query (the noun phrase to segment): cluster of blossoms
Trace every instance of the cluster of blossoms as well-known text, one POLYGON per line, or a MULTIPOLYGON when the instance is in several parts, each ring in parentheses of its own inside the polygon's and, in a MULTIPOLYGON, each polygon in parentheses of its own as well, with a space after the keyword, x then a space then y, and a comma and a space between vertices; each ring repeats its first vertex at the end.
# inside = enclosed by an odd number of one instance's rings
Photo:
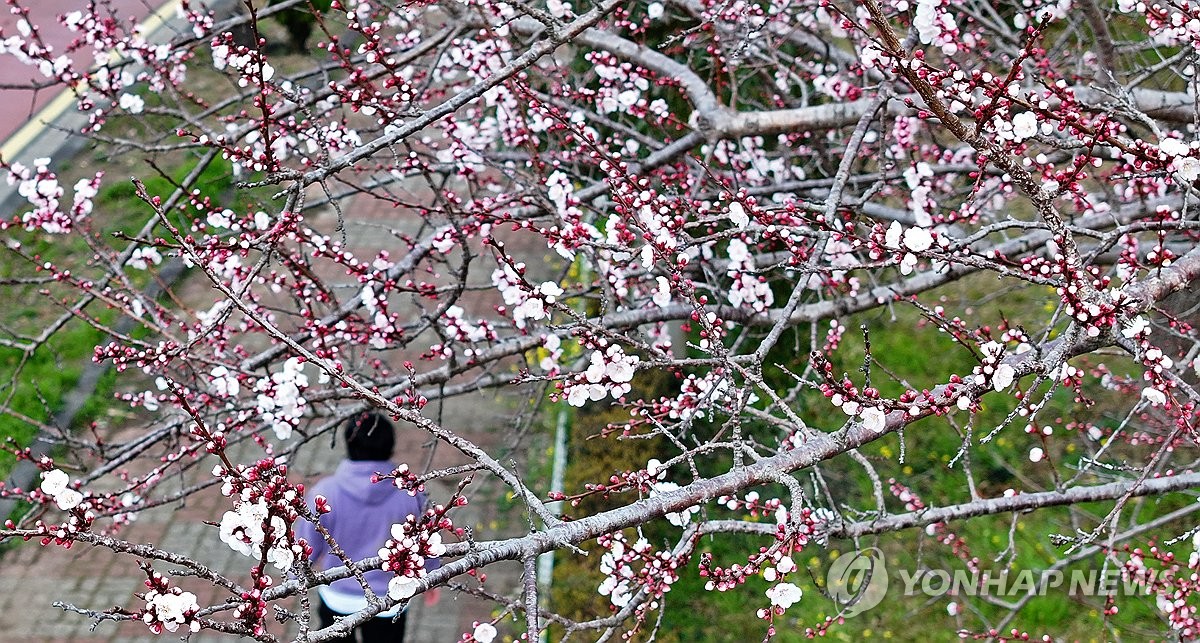
POLYGON ((63 510, 69 510, 74 509, 84 502, 84 495, 70 486, 70 476, 60 469, 52 469, 43 473, 40 488, 41 492, 54 500, 58 507, 63 510))
MULTIPOLYGON (((1099 291, 1110 288, 1110 277, 1100 276, 1098 267, 1092 266, 1082 270, 1073 268, 1068 265, 1065 255, 1060 249, 1054 253, 1054 260, 1062 266, 1064 285, 1057 287, 1056 291, 1062 301, 1064 312, 1081 325, 1088 337, 1097 337, 1117 325, 1119 314, 1127 303, 1123 291, 1113 288, 1104 293, 1099 291)), ((1055 248, 1061 244, 1055 243, 1050 246, 1055 248)))
MULTIPOLYGON (((832 404, 837 407, 849 417, 858 417, 863 427, 868 430, 877 433, 883 431, 886 427, 886 411, 883 407, 866 403, 861 403, 851 398, 857 390, 850 386, 850 397, 838 392, 834 392, 828 387, 825 392, 829 395, 832 404)), ((864 397, 872 398, 877 397, 877 392, 873 389, 869 389, 862 392, 864 397)))
POLYGON ((243 501, 238 503, 234 510, 225 512, 219 526, 220 539, 237 552, 245 556, 256 558, 262 553, 263 547, 267 547, 267 561, 282 571, 290 568, 298 555, 303 555, 302 548, 288 541, 289 522, 277 513, 272 515, 270 505, 264 500, 260 499, 254 502, 243 501))
POLYGON ((1200 532, 1196 532, 1190 540, 1191 550, 1186 561, 1176 554, 1158 546, 1152 546, 1145 550, 1137 548, 1128 551, 1129 556, 1122 566, 1122 575, 1124 580, 1143 585, 1155 595, 1155 605, 1165 618, 1170 628, 1183 640, 1194 640, 1200 636, 1200 620, 1197 616, 1197 607, 1193 598, 1200 590, 1200 532))
POLYGON ((1149 35, 1154 43, 1167 46, 1188 46, 1193 48, 1200 47, 1200 15, 1195 6, 1188 3, 1181 4, 1150 2, 1143 0, 1118 0, 1116 4, 1119 11, 1126 14, 1134 14, 1145 19, 1149 29, 1149 35))
POLYGON ((1151 384, 1142 389, 1141 397, 1156 406, 1166 405, 1168 401, 1168 394, 1175 384, 1164 374, 1175 365, 1174 360, 1160 348, 1151 344, 1149 338, 1153 328, 1143 316, 1139 315, 1129 321, 1122 329, 1121 333, 1124 338, 1134 341, 1142 352, 1143 379, 1151 384))
POLYGON ((564 349, 561 338, 555 334, 548 334, 543 337, 542 349, 545 352, 538 362, 539 368, 548 374, 553 375, 557 374, 561 368, 560 361, 564 354, 564 349))
MULTIPOLYGON (((34 208, 14 218, 13 223, 29 231, 39 230, 51 234, 65 234, 71 231, 77 222, 90 214, 93 208, 93 201, 98 192, 102 173, 97 173, 92 179, 84 178, 76 182, 70 212, 62 211, 60 201, 65 192, 56 175, 49 168, 51 159, 43 157, 34 159, 32 170, 18 162, 6 167, 8 185, 17 185, 17 193, 34 208)), ((0 224, 6 229, 9 224, 5 222, 0 224)))
POLYGON ((307 403, 302 394, 303 390, 309 386, 309 381, 304 372, 304 362, 299 358, 290 358, 285 362, 281 371, 273 374, 269 379, 261 379, 256 386, 258 393, 256 403, 262 419, 274 432, 278 439, 283 440, 290 438, 294 427, 304 413, 307 403))
MULTIPOLYGON (((839 408, 847 417, 858 418, 864 429, 876 433, 886 430, 888 410, 882 405, 881 395, 878 390, 872 387, 867 387, 861 390, 848 378, 837 380, 828 377, 827 371, 827 380, 819 386, 821 392, 834 406, 839 408)), ((826 372, 832 365, 827 360, 819 356, 816 362, 826 372)))
POLYGON ((756 264, 754 256, 745 242, 740 239, 735 238, 730 240, 727 251, 729 258, 729 264, 726 275, 733 279, 728 292, 728 302, 735 307, 748 306, 756 312, 763 312, 773 304, 774 300, 770 286, 765 277, 756 273, 756 264))
POLYGON ((153 266, 161 265, 163 258, 158 249, 153 247, 139 247, 134 250, 127 264, 131 267, 138 270, 146 270, 153 266))
POLYGON ((420 528, 415 521, 392 525, 391 537, 379 551, 380 557, 386 559, 381 569, 393 572, 397 575, 388 582, 388 596, 396 600, 406 600, 416 593, 420 582, 426 575, 425 560, 443 555, 446 550, 439 533, 431 533, 420 528))
MULTIPOLYGON (((775 543, 748 556, 745 564, 736 563, 726 567, 714 565, 712 554, 701 555, 699 570, 700 576, 706 579, 705 590, 722 592, 731 590, 743 584, 752 576, 759 575, 765 580, 772 583, 786 579, 787 575, 798 570, 793 555, 800 552, 813 540, 823 541, 828 530, 828 521, 832 519, 832 513, 824 509, 815 511, 807 508, 802 509, 798 514, 791 514, 778 505, 778 498, 760 502, 757 492, 749 492, 743 501, 735 498, 722 499, 728 507, 739 508, 751 511, 752 515, 765 514, 770 507, 775 506, 774 515, 776 522, 775 543)), ((799 597, 785 587, 774 590, 782 600, 791 595, 798 601, 799 597)), ((770 613, 759 611, 760 618, 768 618, 770 613)), ((783 581, 773 587, 790 584, 783 581)), ((771 592, 768 597, 775 599, 771 592)), ((772 600, 773 605, 779 605, 772 600)))
POLYGON ((378 552, 383 561, 381 569, 395 573, 388 585, 388 597, 399 601, 408 599, 415 594, 421 581, 427 574, 426 559, 437 558, 445 554, 446 550, 439 532, 444 529, 452 529, 453 525, 445 515, 445 507, 438 506, 430 508, 419 520, 411 515, 406 522, 392 525, 391 537, 378 552))
POLYGON ((738 387, 729 375, 721 369, 715 369, 700 375, 689 373, 680 384, 680 392, 674 397, 663 397, 649 403, 642 403, 637 415, 647 419, 654 418, 663 422, 691 422, 711 417, 715 414, 729 413, 741 407, 744 398, 745 404, 752 405, 759 400, 758 396, 749 390, 738 387))
POLYGON ((0 41, 0 53, 11 55, 18 61, 23 64, 35 67, 43 77, 51 79, 60 79, 67 74, 71 66, 71 59, 64 54, 55 56, 52 48, 43 45, 40 38, 33 38, 33 26, 24 18, 19 18, 16 23, 17 34, 13 34, 0 41))
POLYGON ((618 399, 631 390, 631 383, 640 359, 637 355, 626 355, 620 345, 612 344, 605 349, 592 352, 588 368, 564 384, 567 391, 567 400, 570 405, 580 407, 589 401, 599 401, 610 395, 614 399, 618 399))
POLYGON ((1049 123, 1041 123, 1034 112, 1024 111, 1006 116, 997 114, 993 119, 992 128, 1001 141, 1009 141, 1019 144, 1039 134, 1050 134, 1053 130, 1053 125, 1049 123))
MULTIPOLYGON (((406 600, 415 594, 422 579, 427 575, 426 560, 444 555, 447 549, 442 541, 441 531, 448 531, 461 535, 461 530, 457 530, 448 515, 450 509, 467 505, 467 499, 460 493, 456 493, 447 505, 431 505, 419 517, 410 515, 404 523, 393 524, 390 531, 391 537, 378 552, 383 561, 381 570, 393 572, 396 576, 389 581, 388 590, 389 597, 399 601, 406 600)), ((407 464, 401 464, 389 475, 397 489, 411 494, 415 494, 425 489, 422 480, 407 464)))
MULTIPOLYGON (((719 496, 716 503, 723 506, 730 511, 742 511, 747 513, 753 518, 770 515, 774 517, 777 525, 784 525, 788 522, 789 512, 779 498, 764 498, 756 491, 749 491, 742 497, 727 495, 719 496)), ((651 460, 651 464, 658 461, 651 460)))
POLYGON ((234 509, 224 513, 219 525, 219 538, 233 550, 245 556, 258 559, 265 553, 266 561, 281 570, 288 570, 297 558, 304 556, 303 545, 293 541, 291 526, 298 517, 296 506, 303 499, 303 487, 289 482, 286 477, 287 468, 268 458, 249 466, 239 465, 236 471, 230 471, 221 466, 214 467, 213 475, 223 479, 222 494, 234 499, 234 509))
MULTIPOLYGON (((980 349, 982 354, 980 364, 973 369, 975 385, 984 386, 990 381, 993 389, 998 392, 1011 386, 1016 376, 1016 370, 1012 365, 1003 362, 1006 351, 1004 345, 998 342, 991 341, 981 344, 980 349)), ((962 402, 958 404, 962 409, 962 402)))
POLYGON ((146 607, 142 615, 142 620, 154 634, 160 634, 164 631, 175 632, 183 625, 192 633, 200 631, 201 623, 194 617, 200 609, 195 593, 184 591, 178 587, 170 586, 166 579, 157 572, 151 572, 146 584, 150 588, 144 596, 146 607))
POLYGON ((1200 177, 1200 159, 1192 155, 1196 148, 1200 147, 1195 141, 1189 144, 1175 138, 1165 138, 1159 141, 1158 147, 1162 160, 1188 185, 1200 177))
POLYGON ((911 227, 906 229, 898 222, 893 221, 884 236, 884 247, 895 252, 900 258, 899 264, 901 273, 906 276, 912 273, 918 261, 917 254, 929 250, 934 244, 934 238, 930 231, 921 227, 911 227))
POLYGON ((237 375, 224 366, 216 366, 210 372, 210 377, 208 389, 211 394, 221 397, 235 398, 241 390, 240 382, 237 375))
MULTIPOLYGON (((376 292, 375 286, 368 282, 361 291, 360 298, 366 313, 369 335, 368 344, 375 349, 382 350, 388 346, 389 339, 394 336, 397 331, 392 318, 387 309, 388 303, 386 296, 380 297, 376 292)), ((451 311, 447 311, 448 316, 451 311)))
POLYGON ((547 281, 537 286, 530 291, 521 275, 524 271, 524 264, 516 264, 515 268, 505 265, 492 271, 492 282, 502 295, 508 312, 517 328, 524 328, 531 322, 543 320, 549 316, 546 304, 554 304, 564 291, 556 282, 547 281))
POLYGON ((942 0, 917 0, 913 23, 922 44, 938 46, 946 56, 952 56, 958 52, 959 46, 959 38, 958 27, 953 16, 942 7, 942 0))
POLYGON ((228 67, 238 71, 241 76, 238 82, 240 87, 247 87, 251 84, 259 84, 259 77, 263 83, 268 82, 274 77, 275 70, 258 52, 239 45, 228 43, 223 35, 212 40, 212 64, 218 70, 222 70, 228 67))
POLYGON ((479 320, 476 324, 464 319, 465 312, 462 307, 455 305, 448 308, 439 320, 446 330, 450 332, 457 340, 472 343, 496 340, 497 335, 493 326, 488 320, 479 320))
POLYGON ((658 608, 658 601, 679 578, 679 567, 687 562, 678 560, 668 551, 656 551, 643 536, 631 544, 621 532, 598 537, 597 543, 606 549, 600 561, 600 572, 606 576, 598 588, 599 595, 608 597, 614 609, 625 608, 640 590, 645 590, 648 600, 642 602, 638 607, 639 612, 658 608))

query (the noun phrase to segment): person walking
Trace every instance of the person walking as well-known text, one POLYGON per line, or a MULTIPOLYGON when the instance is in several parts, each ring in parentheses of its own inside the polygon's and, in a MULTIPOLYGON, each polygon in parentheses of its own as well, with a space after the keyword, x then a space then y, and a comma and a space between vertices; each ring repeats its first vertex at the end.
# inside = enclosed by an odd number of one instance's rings
MULTIPOLYGON (((426 498, 422 492, 414 496, 399 490, 392 484, 372 482, 373 474, 393 471, 397 465, 391 461, 395 442, 395 428, 387 418, 375 412, 365 412, 348 418, 342 425, 347 455, 331 476, 319 480, 305 495, 310 509, 314 509, 316 496, 324 496, 331 510, 320 517, 320 521, 349 558, 355 561, 378 555, 379 550, 389 538, 392 525, 404 522, 410 515, 418 517, 425 508, 426 498)), ((322 629, 334 624, 337 619, 368 607, 364 591, 357 579, 350 577, 319 587, 318 615, 322 629)), ((372 618, 346 637, 333 640, 339 643, 355 642, 360 635, 362 643, 400 643, 404 636, 406 614, 397 606, 372 618)), ((312 523, 301 520, 296 527, 297 536, 305 539, 312 548, 310 559, 315 569, 322 570, 343 565, 343 561, 331 552, 328 544, 312 523)), ((391 574, 380 570, 364 572, 365 579, 376 596, 386 597, 391 574)), ((430 606, 438 600, 437 588, 425 592, 425 603, 430 606)), ((429 572, 440 567, 439 559, 427 559, 425 567, 429 572)))

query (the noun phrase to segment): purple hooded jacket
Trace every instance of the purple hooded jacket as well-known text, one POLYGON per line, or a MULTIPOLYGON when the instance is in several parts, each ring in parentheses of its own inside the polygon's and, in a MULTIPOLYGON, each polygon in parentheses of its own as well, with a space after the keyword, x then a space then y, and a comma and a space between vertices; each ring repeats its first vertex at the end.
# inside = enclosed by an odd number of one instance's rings
MULTIPOLYGON (((354 560, 377 556, 379 550, 390 537, 391 525, 405 521, 409 515, 419 515, 425 507, 426 497, 420 493, 412 497, 389 482, 371 483, 374 472, 386 473, 395 469, 397 465, 388 461, 361 461, 343 460, 333 475, 320 480, 305 494, 309 509, 315 509, 315 496, 322 495, 328 500, 330 512, 320 517, 320 523, 325 526, 345 552, 354 560)), ((330 552, 328 545, 312 524, 305 520, 299 520, 295 528, 297 536, 305 539, 313 549, 310 559, 318 571, 340 566, 344 563, 330 552)), ((366 607, 362 588, 355 578, 338 580, 321 591, 328 604, 329 593, 334 594, 340 604, 359 603, 366 607)), ((379 596, 386 596, 391 573, 376 570, 366 572, 365 576, 372 590, 379 596)), ((431 571, 440 567, 439 559, 427 559, 425 569, 431 571)))

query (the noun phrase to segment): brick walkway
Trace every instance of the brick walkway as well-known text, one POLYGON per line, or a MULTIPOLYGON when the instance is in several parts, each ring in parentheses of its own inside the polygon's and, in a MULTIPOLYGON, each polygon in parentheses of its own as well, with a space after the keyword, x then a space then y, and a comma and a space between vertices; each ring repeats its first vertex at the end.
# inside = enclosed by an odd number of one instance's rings
MULTIPOLYGON (((92 622, 89 618, 54 607, 56 600, 99 612, 117 605, 138 609, 143 603, 133 595, 144 590, 144 576, 132 558, 116 556, 107 550, 78 545, 69 552, 32 542, 20 544, 0 560, 0 639, 8 643, 25 643, 53 641, 89 642, 176 641, 178 634, 152 635, 142 623, 92 622)), ((134 543, 152 543, 168 550, 193 553, 197 559, 216 570, 246 581, 249 560, 229 548, 218 539, 217 528, 203 521, 217 522, 230 505, 214 486, 190 497, 185 505, 147 510, 121 536, 134 543)), ((419 643, 453 641, 470 628, 473 620, 490 618, 493 606, 478 600, 443 590, 440 602, 431 608, 418 599, 408 619, 408 641, 419 643)), ((504 411, 496 401, 480 397, 461 403, 448 404, 447 423, 465 427, 464 434, 481 433, 493 427, 504 411)), ((342 454, 326 448, 323 443, 305 451, 292 465, 293 471, 310 482, 334 468, 342 454)), ((457 524, 473 525, 482 534, 484 524, 493 529, 497 518, 493 503, 481 500, 467 506, 454 517, 457 524)), ((420 466, 426 458, 425 435, 398 429, 397 458, 420 466)), ((488 568, 488 587, 497 593, 513 593, 519 585, 519 568, 514 566, 488 568)), ((196 593, 202 606, 226 599, 211 587, 185 578, 178 582, 183 588, 196 593)), ((463 459, 442 445, 435 454, 434 467, 461 465, 463 459)), ((434 484, 429 490, 433 502, 448 499, 450 488, 434 484)), ((190 637, 192 642, 231 641, 233 637, 202 634, 190 637)), ((271 633, 289 637, 295 630, 276 623, 271 633)), ((284 606, 290 609, 299 609, 298 599, 284 606)), ((161 572, 172 568, 167 565, 156 565, 161 572)), ((169 484, 160 491, 170 492, 169 484)))

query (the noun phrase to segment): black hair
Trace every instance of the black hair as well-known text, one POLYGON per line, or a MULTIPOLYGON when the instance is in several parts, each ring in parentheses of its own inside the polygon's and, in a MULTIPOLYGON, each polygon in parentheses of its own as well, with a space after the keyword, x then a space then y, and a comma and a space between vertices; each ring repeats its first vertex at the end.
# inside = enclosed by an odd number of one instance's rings
POLYGON ((363 412, 345 419, 343 432, 349 460, 358 461, 385 461, 391 458, 395 441, 395 426, 383 415, 373 412, 363 412))

